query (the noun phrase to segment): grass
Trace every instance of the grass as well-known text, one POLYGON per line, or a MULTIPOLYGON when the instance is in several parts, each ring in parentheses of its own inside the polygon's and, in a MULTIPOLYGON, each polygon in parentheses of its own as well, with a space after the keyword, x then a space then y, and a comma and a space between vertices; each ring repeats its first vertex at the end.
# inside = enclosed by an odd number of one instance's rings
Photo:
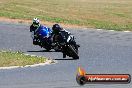
POLYGON ((132 31, 132 1, 130 0, 20 0, 0 0, 0 16, 14 19, 27 19, 31 20, 33 17, 37 17, 41 19, 42 20, 52 22, 68 24, 74 24, 82 26, 97 28, 101 28, 111 30, 116 30, 120 31, 124 30, 128 30, 132 31))
POLYGON ((26 55, 24 53, 20 52, 14 52, 8 51, 6 52, 0 51, 0 67, 16 66, 20 66, 31 65, 41 63, 43 63, 47 60, 45 59, 47 58, 34 56, 26 55))

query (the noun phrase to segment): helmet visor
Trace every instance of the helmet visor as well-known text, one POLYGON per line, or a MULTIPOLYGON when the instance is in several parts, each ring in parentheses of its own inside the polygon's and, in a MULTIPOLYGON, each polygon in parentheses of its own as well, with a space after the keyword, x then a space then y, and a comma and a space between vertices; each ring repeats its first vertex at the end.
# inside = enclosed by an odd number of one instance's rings
POLYGON ((39 23, 34 23, 33 21, 33 26, 38 28, 39 27, 39 23))

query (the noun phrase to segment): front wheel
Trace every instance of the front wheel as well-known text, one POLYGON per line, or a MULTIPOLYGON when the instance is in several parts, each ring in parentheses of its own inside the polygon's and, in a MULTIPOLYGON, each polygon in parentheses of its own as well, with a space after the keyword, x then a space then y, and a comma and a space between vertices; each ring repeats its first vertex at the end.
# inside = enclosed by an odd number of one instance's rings
POLYGON ((78 49, 76 49, 74 45, 69 45, 69 48, 71 52, 71 57, 73 57, 73 59, 79 59, 78 53, 78 49))
POLYGON ((73 59, 79 59, 79 56, 74 56, 73 59))

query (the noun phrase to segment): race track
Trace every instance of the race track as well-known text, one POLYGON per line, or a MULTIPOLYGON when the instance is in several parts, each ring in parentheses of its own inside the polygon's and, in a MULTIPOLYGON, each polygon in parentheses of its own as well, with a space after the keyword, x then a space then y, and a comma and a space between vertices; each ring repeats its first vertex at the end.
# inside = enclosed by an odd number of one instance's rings
POLYGON ((132 83, 128 84, 87 84, 82 87, 81 87, 77 84, 75 79, 78 66, 79 66, 83 67, 86 71, 88 73, 104 73, 102 74, 109 73, 122 73, 131 74, 132 76, 132 32, 127 33, 123 32, 118 32, 102 30, 89 29, 76 29, 68 30, 75 35, 76 39, 76 40, 80 45, 81 46, 79 50, 80 59, 78 60, 66 60, 71 58, 64 59, 62 58, 62 54, 58 52, 44 52, 43 49, 38 46, 33 46, 31 36, 30 38, 29 26, 28 24, 24 24, 4 23, 0 22, 0 50, 6 50, 21 51, 30 54, 45 56, 49 58, 57 60, 56 64, 49 65, 36 67, 21 68, 6 70, 0 70, 0 88, 132 88, 132 83))

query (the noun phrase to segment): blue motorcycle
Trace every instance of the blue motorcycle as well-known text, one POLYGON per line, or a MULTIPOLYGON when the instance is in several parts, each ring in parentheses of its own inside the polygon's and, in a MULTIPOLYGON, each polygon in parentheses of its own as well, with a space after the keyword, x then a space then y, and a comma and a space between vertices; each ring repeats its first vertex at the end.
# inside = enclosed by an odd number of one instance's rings
POLYGON ((34 35, 35 34, 33 39, 33 43, 34 45, 38 45, 42 48, 44 48, 48 51, 50 51, 52 48, 51 43, 52 45, 51 38, 51 33, 52 33, 51 29, 43 26, 41 26, 36 30, 38 31, 35 31, 34 35))

